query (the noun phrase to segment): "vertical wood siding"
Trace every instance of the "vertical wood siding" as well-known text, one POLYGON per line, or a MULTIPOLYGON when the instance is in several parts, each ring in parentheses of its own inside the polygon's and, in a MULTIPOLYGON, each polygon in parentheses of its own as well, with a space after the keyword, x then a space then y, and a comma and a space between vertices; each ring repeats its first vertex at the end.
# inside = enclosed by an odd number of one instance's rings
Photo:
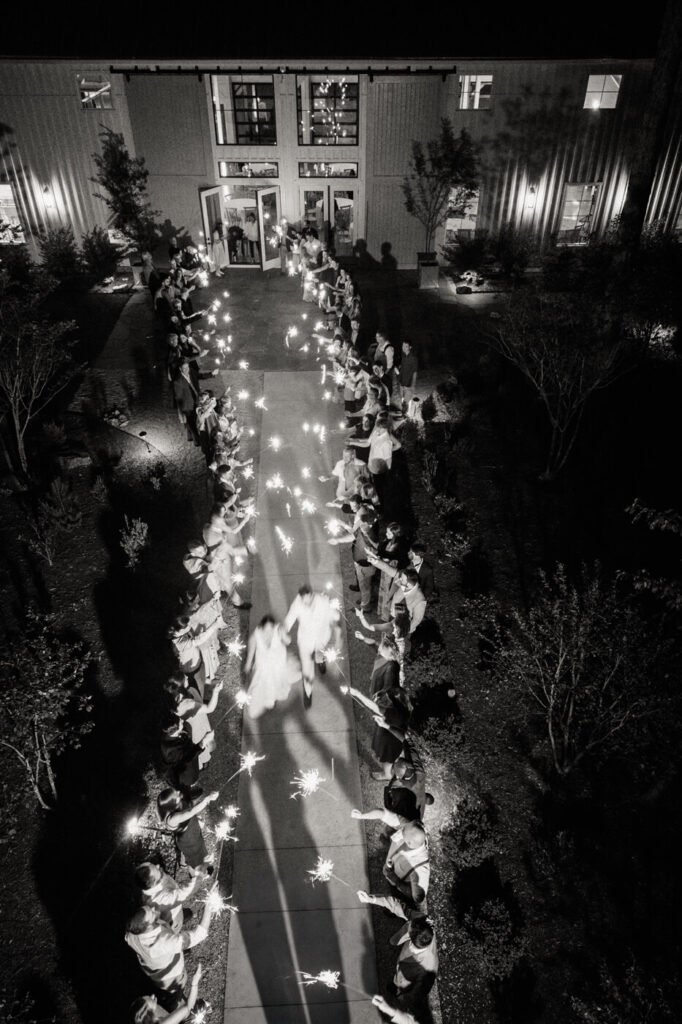
POLYGON ((122 77, 109 75, 108 65, 38 62, 2 62, 0 66, 0 120, 6 128, 0 149, 0 177, 13 185, 31 247, 36 252, 38 232, 50 226, 72 225, 76 238, 96 225, 107 226, 108 212, 104 203, 92 194, 98 189, 89 180, 96 170, 91 154, 100 150, 99 134, 102 125, 123 133, 130 148, 132 141, 122 77), (113 110, 82 109, 77 82, 77 74, 100 75, 111 82, 113 110), (54 205, 49 205, 45 198, 51 198, 54 205))

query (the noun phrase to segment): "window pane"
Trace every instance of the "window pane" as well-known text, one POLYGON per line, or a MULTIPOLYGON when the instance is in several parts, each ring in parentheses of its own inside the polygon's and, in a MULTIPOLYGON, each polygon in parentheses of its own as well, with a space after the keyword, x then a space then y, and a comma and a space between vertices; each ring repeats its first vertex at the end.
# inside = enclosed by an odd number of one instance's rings
POLYGON ((297 109, 299 126, 298 139, 300 145, 357 145, 358 113, 358 76, 324 75, 299 76, 297 83, 297 109))

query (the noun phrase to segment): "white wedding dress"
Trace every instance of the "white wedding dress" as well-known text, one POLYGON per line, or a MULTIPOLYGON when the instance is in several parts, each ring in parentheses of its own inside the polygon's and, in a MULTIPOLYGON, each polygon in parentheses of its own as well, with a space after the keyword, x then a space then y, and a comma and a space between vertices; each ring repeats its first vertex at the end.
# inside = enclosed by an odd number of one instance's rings
POLYGON ((281 625, 275 625, 268 642, 265 628, 259 626, 255 629, 252 639, 255 644, 252 678, 248 690, 251 700, 245 709, 250 718, 256 719, 266 711, 272 709, 276 703, 287 699, 292 686, 301 681, 301 670, 299 661, 289 649, 282 638, 283 631, 281 625))

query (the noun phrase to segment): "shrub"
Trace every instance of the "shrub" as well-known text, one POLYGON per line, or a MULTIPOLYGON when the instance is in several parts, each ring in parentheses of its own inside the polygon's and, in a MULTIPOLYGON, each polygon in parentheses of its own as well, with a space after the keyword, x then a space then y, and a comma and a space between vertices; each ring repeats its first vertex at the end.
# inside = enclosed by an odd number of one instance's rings
POLYGON ((100 473, 95 478, 90 489, 91 496, 99 503, 104 503, 108 498, 108 489, 104 479, 100 473))
POLYGON ((33 554, 47 562, 52 567, 58 544, 59 527, 51 515, 45 511, 45 507, 40 507, 37 511, 28 515, 26 521, 28 528, 28 532, 19 534, 19 537, 33 554))
POLYGON ((5 272, 12 283, 25 287, 30 284, 32 275, 35 268, 27 247, 23 245, 2 246, 2 254, 0 260, 0 271, 5 272))
POLYGON ((428 395, 421 403, 421 410, 422 418, 425 423, 434 419, 437 413, 435 402, 432 395, 428 395))
POLYGON ((148 543, 148 524, 137 518, 130 521, 126 515, 124 518, 125 526, 120 532, 120 545, 127 556, 127 568, 132 569, 136 567, 140 559, 142 552, 148 543))
POLYGON ((490 247, 493 254, 502 266, 504 274, 517 283, 523 277, 532 257, 537 250, 537 245, 530 234, 525 230, 517 228, 513 224, 509 223, 502 227, 498 233, 490 238, 490 247))
POLYGON ((425 691, 444 685, 454 686, 452 675, 451 662, 446 649, 441 643, 432 643, 413 658, 404 660, 404 690, 413 702, 417 702, 425 697, 425 691))
POLYGON ((45 271, 62 285, 73 287, 83 283, 83 262, 74 237, 72 227, 49 228, 40 241, 40 249, 43 266, 45 271))
POLYGON ((50 519, 56 528, 68 532, 80 523, 82 517, 82 513, 68 483, 58 477, 51 484, 45 499, 40 502, 40 510, 43 515, 50 519))
POLYGON ((465 944, 478 962, 481 973, 489 980, 500 981, 510 976, 514 968, 525 952, 525 941, 517 932, 508 909, 504 902, 498 898, 491 898, 483 902, 479 909, 465 914, 463 939, 465 944))
POLYGON ((493 809, 488 801, 475 798, 467 795, 462 798, 454 808, 449 818, 440 829, 442 850, 458 870, 478 866, 497 852, 497 832, 493 809))
POLYGON ((472 238, 461 238, 456 243, 443 246, 441 250, 442 254, 447 261, 455 265, 456 269, 460 272, 468 270, 478 270, 483 264, 487 256, 488 244, 486 236, 480 235, 472 238))
POLYGON ((96 225, 92 230, 82 236, 82 255, 87 275, 93 283, 97 283, 114 274, 118 262, 121 257, 120 249, 110 240, 106 230, 96 225))
POLYGON ((54 448, 58 448, 64 445, 67 439, 67 434, 64 426, 53 421, 42 424, 42 431, 49 445, 54 448))

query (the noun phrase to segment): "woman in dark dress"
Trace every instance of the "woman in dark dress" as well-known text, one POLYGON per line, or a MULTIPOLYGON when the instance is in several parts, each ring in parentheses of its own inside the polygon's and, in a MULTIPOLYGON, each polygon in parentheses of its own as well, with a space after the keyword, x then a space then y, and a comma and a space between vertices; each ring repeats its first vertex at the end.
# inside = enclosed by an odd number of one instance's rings
POLYGON ((370 682, 370 687, 373 694, 371 700, 355 688, 349 688, 352 695, 373 713, 376 724, 372 739, 372 751, 382 766, 381 772, 372 772, 372 778, 390 780, 392 764, 402 753, 410 712, 408 702, 400 683, 400 670, 398 649, 395 641, 390 635, 384 635, 379 642, 370 682))
POLYGON ((169 788, 161 792, 157 801, 158 818, 173 834, 177 852, 182 862, 189 870, 192 875, 196 874, 208 864, 208 853, 197 816, 211 803, 218 799, 219 792, 215 791, 195 801, 179 790, 169 788))
MULTIPOLYGON (((399 571, 403 569, 409 564, 408 551, 409 547, 403 527, 398 522, 393 522, 386 525, 385 538, 379 545, 378 557, 399 571)), ((394 577, 382 571, 379 586, 377 613, 382 621, 387 622, 390 618, 390 603, 389 594, 394 577)))

